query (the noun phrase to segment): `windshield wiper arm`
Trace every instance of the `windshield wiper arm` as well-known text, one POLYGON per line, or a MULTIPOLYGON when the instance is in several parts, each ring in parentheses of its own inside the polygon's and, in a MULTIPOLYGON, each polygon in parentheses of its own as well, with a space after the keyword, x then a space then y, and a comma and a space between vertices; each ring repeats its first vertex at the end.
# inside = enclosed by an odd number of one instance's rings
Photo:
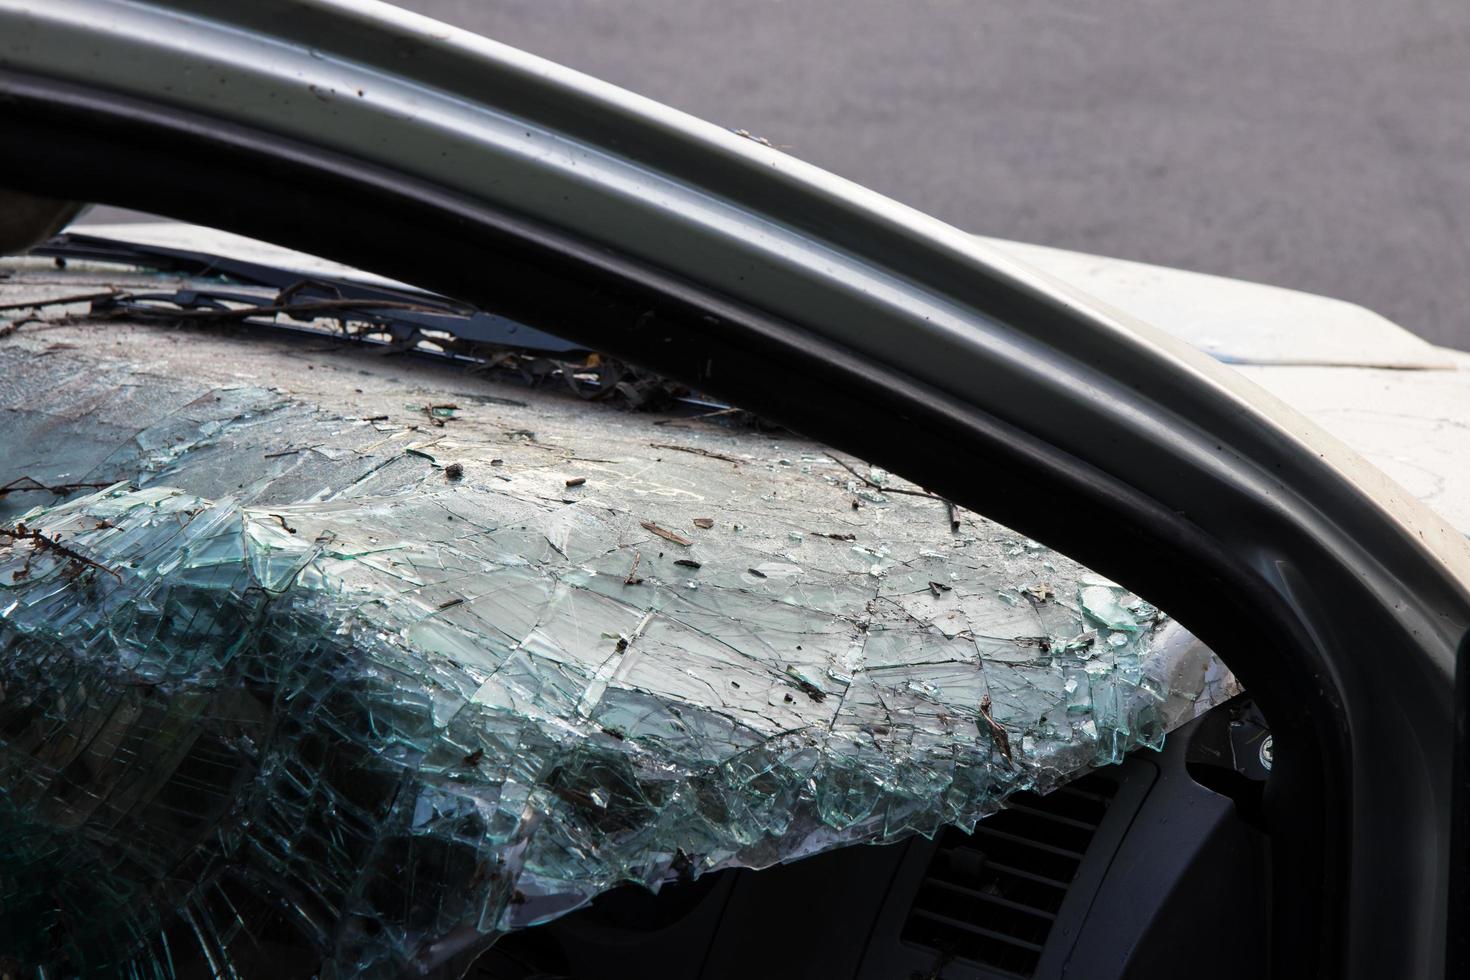
MULTIPOLYGON (((386 327, 401 341, 419 329, 445 333, 469 344, 486 344, 552 356, 586 356, 591 350, 534 327, 432 293, 360 282, 340 277, 314 275, 253 262, 170 247, 133 243, 68 231, 31 250, 31 254, 66 259, 101 261, 137 266, 194 277, 216 276, 242 284, 279 290, 275 312, 306 315, 315 303, 320 316, 352 311, 386 327)), ((261 296, 235 297, 194 289, 173 293, 174 316, 192 316, 205 310, 195 305, 199 297, 210 295, 260 307, 261 296)), ((267 307, 244 313, 222 305, 205 319, 238 319, 271 314, 267 307)), ((146 313, 146 304, 127 304, 128 311, 146 313)), ((121 295, 109 302, 120 308, 124 301, 121 295)), ((127 299, 140 300, 146 297, 134 293, 127 299)), ((163 300, 165 295, 149 295, 148 299, 163 300)))

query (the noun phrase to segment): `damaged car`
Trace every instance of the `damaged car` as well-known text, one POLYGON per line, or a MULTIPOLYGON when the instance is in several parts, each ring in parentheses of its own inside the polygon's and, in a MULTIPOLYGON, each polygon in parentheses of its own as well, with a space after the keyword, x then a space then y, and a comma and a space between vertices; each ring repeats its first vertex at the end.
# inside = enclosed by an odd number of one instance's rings
POLYGON ((1466 421, 1470 355, 1434 347, 1367 311, 1322 297, 968 235, 732 133, 485 39, 379 4, 297 0, 57 0, 44 8, 0 0, 0 224, 0 465, 0 976, 887 977, 1446 976, 1467 963, 1455 919, 1464 912, 1464 702, 1454 665, 1470 615, 1466 421), (108 227, 71 223, 86 201, 133 207, 170 220, 108 227))

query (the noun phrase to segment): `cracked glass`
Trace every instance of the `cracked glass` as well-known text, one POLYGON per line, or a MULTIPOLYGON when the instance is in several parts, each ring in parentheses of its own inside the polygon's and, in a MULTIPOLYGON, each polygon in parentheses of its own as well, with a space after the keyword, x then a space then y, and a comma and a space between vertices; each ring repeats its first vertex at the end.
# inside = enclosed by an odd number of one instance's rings
MULTIPOLYGON (((233 328, 182 329, 89 318, 85 306, 61 306, 0 342, 0 518, 0 959, 38 976, 107 975, 246 975, 284 950, 305 952, 327 977, 456 971, 500 934, 548 921, 630 881, 652 888, 729 867, 760 868, 834 848, 972 826, 1020 790, 1044 791, 1145 745, 1238 689, 1214 655, 1147 601, 1040 545, 877 468, 792 435, 677 413, 637 412, 408 360, 233 328)), ((50 298, 90 286, 156 288, 161 277, 23 263, 0 295, 50 298)))

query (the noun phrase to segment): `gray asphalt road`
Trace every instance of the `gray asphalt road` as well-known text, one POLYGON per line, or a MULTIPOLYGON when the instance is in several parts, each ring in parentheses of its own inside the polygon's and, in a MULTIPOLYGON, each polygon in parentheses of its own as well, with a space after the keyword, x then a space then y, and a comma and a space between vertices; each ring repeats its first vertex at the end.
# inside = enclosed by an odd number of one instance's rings
POLYGON ((401 0, 405 5, 580 69, 733 128, 746 128, 820 165, 976 232, 1286 285, 1360 302, 1437 341, 1470 348, 1470 3, 1465 0, 1174 0, 469 0, 401 0))

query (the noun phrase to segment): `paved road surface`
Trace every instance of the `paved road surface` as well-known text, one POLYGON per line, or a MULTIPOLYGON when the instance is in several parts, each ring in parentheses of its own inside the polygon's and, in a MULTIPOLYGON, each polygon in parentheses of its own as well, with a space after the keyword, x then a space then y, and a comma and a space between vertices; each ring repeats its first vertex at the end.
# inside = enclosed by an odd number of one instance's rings
POLYGON ((1470 348, 1470 0, 1174 0, 402 0, 404 5, 511 43, 715 121, 790 145, 793 153, 976 232, 1286 285, 1360 302, 1437 341, 1470 348))

